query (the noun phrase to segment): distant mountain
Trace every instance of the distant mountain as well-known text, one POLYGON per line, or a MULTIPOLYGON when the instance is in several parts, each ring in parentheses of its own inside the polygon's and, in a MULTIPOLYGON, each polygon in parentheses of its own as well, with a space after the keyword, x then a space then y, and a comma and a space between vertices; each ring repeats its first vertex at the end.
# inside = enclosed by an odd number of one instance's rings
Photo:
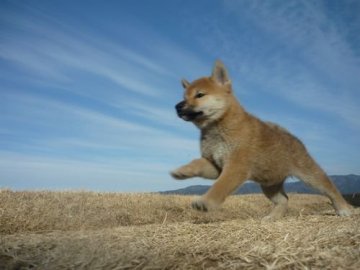
MULTIPOLYGON (((352 174, 348 175, 334 175, 330 177, 342 194, 351 194, 360 193, 360 175, 355 175, 352 174)), ((159 192, 165 194, 195 195, 201 195, 205 193, 209 189, 211 185, 193 185, 185 188, 174 190, 159 192)), ((286 181, 285 184, 285 191, 289 193, 299 193, 318 194, 319 192, 307 186, 301 181, 286 181)), ((260 193, 262 192, 259 184, 249 181, 240 187, 234 194, 241 194, 260 193)))

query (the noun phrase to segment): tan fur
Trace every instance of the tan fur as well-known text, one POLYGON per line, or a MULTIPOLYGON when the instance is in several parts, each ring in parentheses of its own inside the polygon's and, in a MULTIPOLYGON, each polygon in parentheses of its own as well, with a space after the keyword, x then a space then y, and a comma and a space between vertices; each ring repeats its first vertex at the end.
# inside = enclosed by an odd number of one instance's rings
POLYGON ((245 111, 233 95, 230 80, 224 65, 218 60, 211 76, 198 79, 192 83, 182 80, 182 84, 185 89, 184 101, 176 106, 179 116, 185 120, 193 122, 201 131, 201 157, 171 172, 172 176, 177 179, 184 179, 198 176, 217 180, 207 193, 192 203, 194 209, 205 211, 219 206, 225 199, 229 195, 248 179, 254 180, 260 184, 264 193, 275 205, 273 211, 265 218, 273 220, 282 217, 286 211, 288 199, 283 189, 283 183, 287 177, 294 176, 323 193, 329 197, 338 215, 347 216, 351 215, 351 207, 345 201, 334 185, 324 172, 310 156, 302 142, 283 128, 273 123, 264 122, 245 111))

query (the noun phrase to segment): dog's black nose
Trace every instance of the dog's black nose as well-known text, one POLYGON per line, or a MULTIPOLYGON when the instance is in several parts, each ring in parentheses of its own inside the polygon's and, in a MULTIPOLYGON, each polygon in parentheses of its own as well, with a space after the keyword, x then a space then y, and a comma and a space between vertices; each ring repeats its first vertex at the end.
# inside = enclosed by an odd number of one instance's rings
POLYGON ((179 102, 175 107, 177 112, 179 112, 183 109, 185 105, 185 101, 181 101, 183 102, 179 102))

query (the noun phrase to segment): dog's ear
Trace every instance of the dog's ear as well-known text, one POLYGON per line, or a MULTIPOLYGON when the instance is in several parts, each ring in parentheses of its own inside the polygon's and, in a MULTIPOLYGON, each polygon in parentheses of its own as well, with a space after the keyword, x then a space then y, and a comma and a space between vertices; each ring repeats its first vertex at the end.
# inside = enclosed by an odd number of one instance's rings
POLYGON ((187 89, 190 85, 190 84, 186 79, 182 79, 181 82, 182 85, 184 89, 187 89))
POLYGON ((212 73, 211 78, 217 83, 223 86, 227 85, 231 85, 231 81, 228 75, 228 73, 223 63, 219 60, 218 59, 215 63, 212 73))

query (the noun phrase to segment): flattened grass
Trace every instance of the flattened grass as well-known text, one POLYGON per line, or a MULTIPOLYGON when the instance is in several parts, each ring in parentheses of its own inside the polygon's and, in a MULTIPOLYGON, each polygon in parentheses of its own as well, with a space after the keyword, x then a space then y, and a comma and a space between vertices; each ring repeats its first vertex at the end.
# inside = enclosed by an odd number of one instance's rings
POLYGON ((262 195, 231 196, 220 209, 210 213, 200 213, 190 209, 191 196, 181 196, 150 194, 127 194, 80 192, 23 192, 1 191, 0 196, 0 269, 16 269, 33 267, 37 269, 212 269, 360 269, 360 215, 357 209, 355 216, 347 218, 337 217, 325 197, 314 195, 290 195, 290 208, 286 217, 278 222, 262 222, 261 218, 271 210, 271 203, 262 195))

